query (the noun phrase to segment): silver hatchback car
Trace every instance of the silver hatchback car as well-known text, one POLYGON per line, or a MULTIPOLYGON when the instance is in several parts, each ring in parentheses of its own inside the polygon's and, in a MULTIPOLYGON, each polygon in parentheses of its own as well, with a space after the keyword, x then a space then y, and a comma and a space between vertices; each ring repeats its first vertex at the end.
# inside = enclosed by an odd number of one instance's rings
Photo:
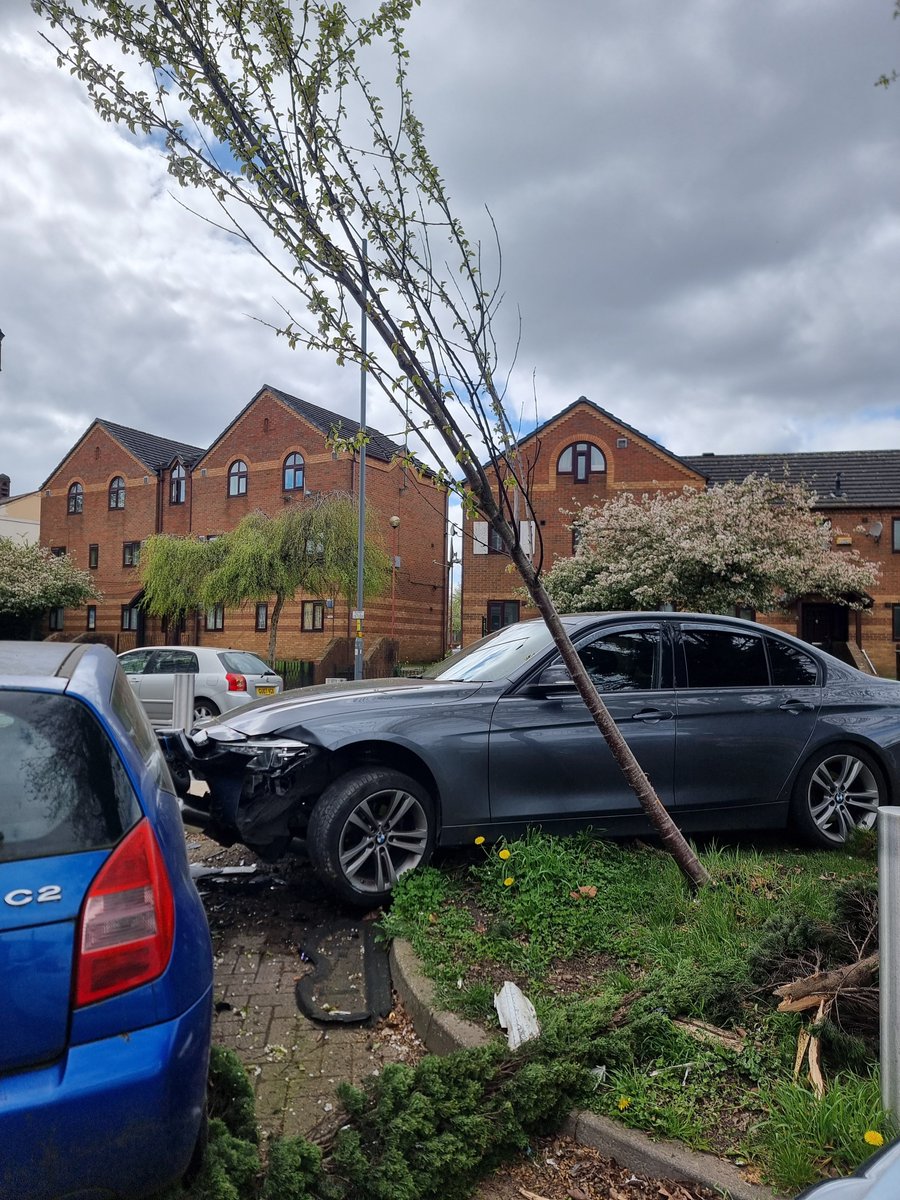
POLYGON ((118 655, 119 663, 155 727, 171 726, 176 674, 194 675, 194 721, 226 713, 258 698, 275 696, 283 691, 283 679, 255 654, 242 650, 192 646, 141 647, 118 655))

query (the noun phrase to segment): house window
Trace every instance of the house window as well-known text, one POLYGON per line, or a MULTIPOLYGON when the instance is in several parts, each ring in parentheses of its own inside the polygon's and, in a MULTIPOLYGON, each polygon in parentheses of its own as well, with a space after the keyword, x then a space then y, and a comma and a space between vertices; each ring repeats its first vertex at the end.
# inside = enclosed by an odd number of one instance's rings
POLYGON ((96 628, 96 605, 88 605, 86 615, 86 631, 94 631, 96 628))
POLYGON ((99 564, 99 544, 90 544, 88 548, 88 563, 89 569, 97 569, 99 564))
POLYGON ((228 477, 228 488, 227 493, 228 497, 243 496, 247 494, 248 478, 248 466, 243 460, 237 460, 229 466, 228 477))
POLYGON ((186 473, 183 466, 179 465, 171 471, 170 494, 170 504, 176 505, 185 503, 186 493, 186 473))
POLYGON ((64 628, 64 607, 56 607, 49 610, 49 629, 52 631, 62 631, 64 628))
POLYGON ((65 556, 66 552, 66 546, 55 546, 51 548, 50 552, 53 557, 61 557, 65 556))
POLYGON ((139 564, 141 543, 137 541, 123 543, 123 552, 122 565, 125 567, 135 567, 139 564))
POLYGON ((520 613, 520 601, 501 600, 488 602, 487 609, 487 615, 486 632, 492 632, 511 624, 518 622, 520 613))
POLYGON ((124 631, 137 631, 139 627, 139 609, 135 606, 123 605, 121 609, 121 629, 124 631))
POLYGON ((268 604, 264 602, 256 604, 255 630, 259 632, 263 632, 267 630, 268 626, 268 604))
POLYGON ((560 455, 557 465, 557 473, 572 475, 574 483, 589 483, 591 476, 604 473, 606 469, 605 459, 599 448, 589 442, 579 442, 566 447, 560 455))
POLYGON ((109 485, 108 502, 109 509, 124 509, 126 491, 124 478, 120 476, 115 476, 109 485))
POLYGON ((302 631, 322 631, 324 627, 324 616, 325 606, 324 601, 302 601, 301 627, 302 631))
POLYGON ((67 505, 67 510, 68 514, 81 514, 83 511, 83 503, 84 497, 83 486, 77 482, 72 484, 68 490, 67 505))
POLYGON ((302 491, 304 487, 304 458, 298 453, 290 453, 283 463, 283 491, 302 491))
POLYGON ((894 604, 892 607, 892 638, 897 641, 900 641, 900 604, 894 604))
POLYGON ((207 609, 205 625, 207 631, 221 631, 224 627, 224 606, 220 603, 207 609))
POLYGON ((500 535, 492 526, 488 526, 488 554, 494 554, 507 553, 506 548, 500 535))
POLYGON ((900 518, 892 518, 892 550, 896 553, 900 552, 900 518))

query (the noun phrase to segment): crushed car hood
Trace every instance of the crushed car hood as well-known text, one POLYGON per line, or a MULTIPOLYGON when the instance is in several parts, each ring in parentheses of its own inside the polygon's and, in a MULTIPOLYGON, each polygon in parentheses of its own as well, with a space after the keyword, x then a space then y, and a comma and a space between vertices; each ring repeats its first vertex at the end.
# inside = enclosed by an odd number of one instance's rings
POLYGON ((452 705, 466 698, 484 686, 480 682, 440 681, 419 679, 390 678, 322 685, 292 690, 275 697, 254 702, 226 715, 210 725, 226 725, 250 737, 256 737, 275 734, 322 719, 332 722, 336 717, 345 716, 349 721, 388 718, 393 714, 414 709, 419 713, 423 707, 452 705))

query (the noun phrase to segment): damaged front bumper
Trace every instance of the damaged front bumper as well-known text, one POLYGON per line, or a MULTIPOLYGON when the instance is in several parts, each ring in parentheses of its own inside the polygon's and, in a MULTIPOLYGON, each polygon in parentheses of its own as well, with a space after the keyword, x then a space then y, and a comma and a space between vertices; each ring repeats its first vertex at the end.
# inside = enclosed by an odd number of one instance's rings
POLYGON ((213 725, 187 734, 181 729, 159 730, 157 736, 181 797, 184 820, 201 828, 211 837, 225 846, 239 841, 256 851, 261 857, 278 858, 305 824, 306 806, 303 799, 317 794, 316 782, 319 748, 293 738, 249 738, 226 725, 213 725), (207 783, 208 793, 200 796, 190 789, 193 779, 207 783))

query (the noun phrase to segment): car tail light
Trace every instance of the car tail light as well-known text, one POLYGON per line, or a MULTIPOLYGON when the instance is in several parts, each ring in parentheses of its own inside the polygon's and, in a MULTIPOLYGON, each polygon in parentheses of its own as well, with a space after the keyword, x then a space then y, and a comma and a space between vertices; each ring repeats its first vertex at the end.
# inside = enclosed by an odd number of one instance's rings
POLYGON ((247 692, 247 683, 246 679, 242 674, 226 673, 227 687, 228 692, 247 692))
POLYGON ((174 900, 170 881, 159 846, 148 821, 144 818, 129 833, 106 860, 90 887, 83 907, 78 931, 75 994, 75 1006, 80 1007, 115 995, 151 981, 163 973, 170 960, 174 934, 174 900))

